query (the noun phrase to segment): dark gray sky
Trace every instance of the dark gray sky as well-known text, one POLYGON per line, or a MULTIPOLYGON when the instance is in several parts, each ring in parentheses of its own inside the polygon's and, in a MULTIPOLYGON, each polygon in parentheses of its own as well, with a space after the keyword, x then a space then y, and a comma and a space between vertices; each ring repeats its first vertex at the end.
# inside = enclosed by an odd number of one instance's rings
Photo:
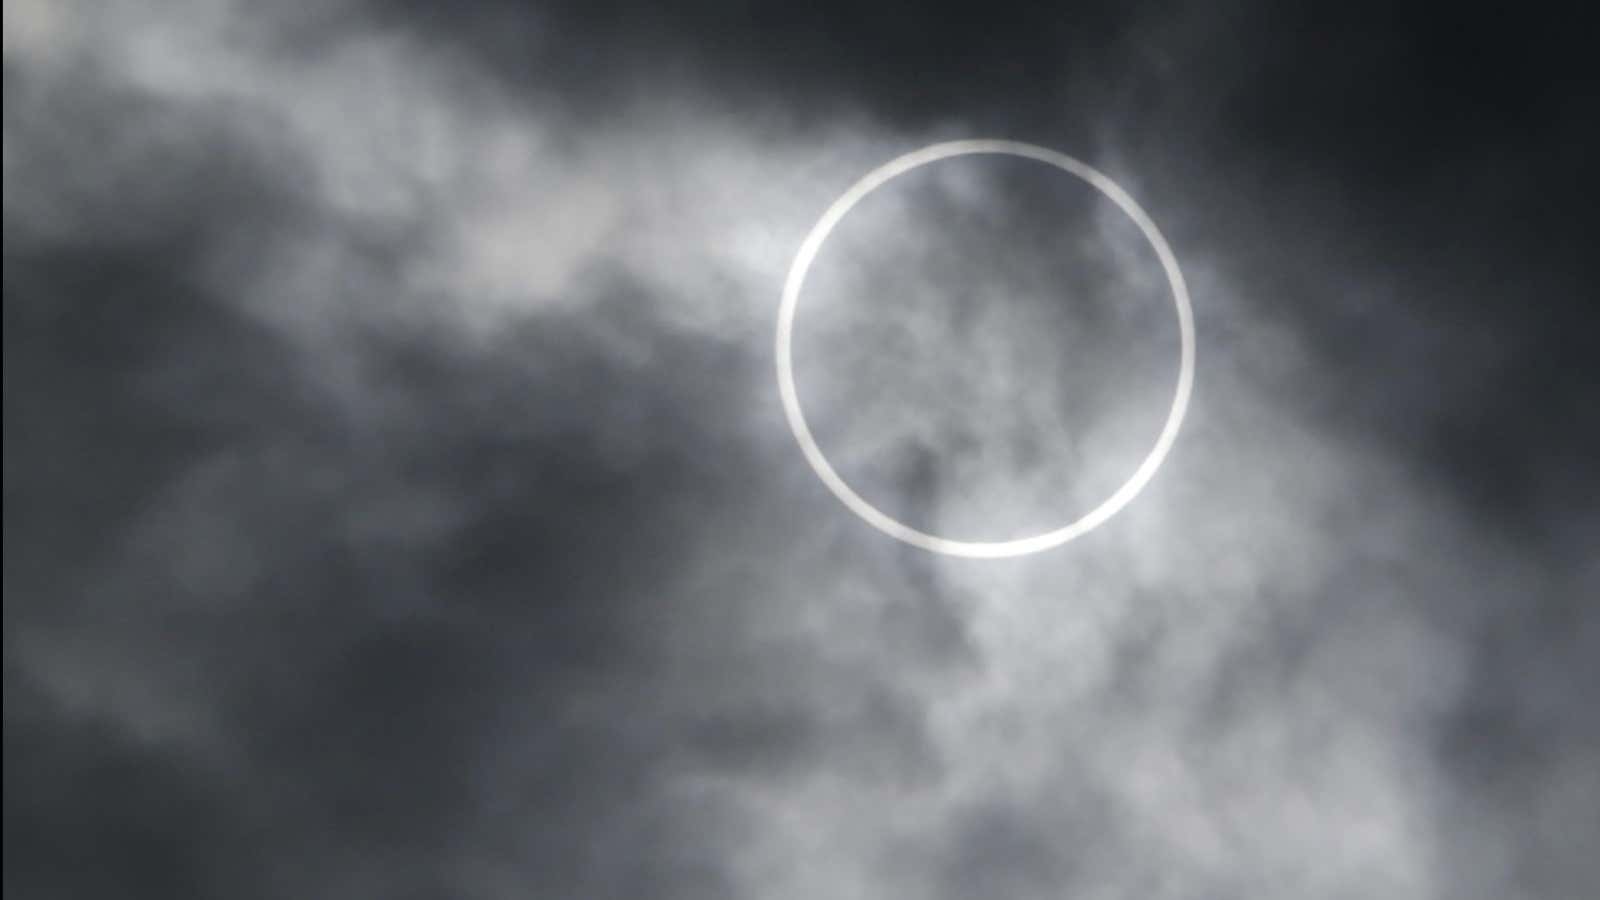
MULTIPOLYGON (((1575 898, 1600 881, 1600 671, 1600 425, 1595 420, 1594 118, 1584 106, 1581 28, 1528 7, 1495 19, 1359 5, 1307 16, 1265 2, 1192 5, 621 4, 6 0, 4 35, 5 633, 5 897, 10 898, 1118 898, 1575 898), (1046 554, 995 563, 947 559, 899 545, 849 515, 806 468, 776 400, 771 343, 782 279, 802 237, 832 198, 874 165, 926 143, 960 137, 1013 137, 1069 152, 1116 177, 1159 222, 1191 281, 1199 342, 1195 399, 1171 458, 1133 505, 1089 536, 1046 554)), ((818 259, 795 340, 801 390, 823 445, 861 492, 914 524, 980 540, 1056 525, 1094 504, 1154 436, 1170 391, 1177 330, 1147 247, 1083 187, 1029 164, 966 158, 907 177, 852 213, 818 259)))

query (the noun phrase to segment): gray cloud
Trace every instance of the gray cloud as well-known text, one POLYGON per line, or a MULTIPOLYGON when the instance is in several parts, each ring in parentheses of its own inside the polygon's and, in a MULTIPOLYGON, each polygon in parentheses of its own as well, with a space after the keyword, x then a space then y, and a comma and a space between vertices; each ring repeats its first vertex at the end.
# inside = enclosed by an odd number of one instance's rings
MULTIPOLYGON (((7 10, 5 116, 7 895, 598 897, 1568 897, 1594 881, 1597 721, 1582 699, 1596 653, 1592 429, 1579 426, 1583 270, 1562 200, 1536 199, 1582 156, 1552 148, 1575 120, 1508 62, 1535 111, 1471 126, 1458 100, 1381 149, 1357 127, 1405 122, 1435 83, 1394 63, 1396 38, 1331 23, 1372 54, 1332 76, 1306 25, 1242 4, 1210 18, 1142 13, 996 19, 987 42, 962 23, 881 8, 834 30, 829 10, 734 14, 713 3, 640 19, 621 8, 471 4, 452 17, 410 6, 284 4, 269 11, 201 0, 164 7, 17 3, 7 10), (1146 493, 1108 526, 1053 554, 984 565, 901 549, 848 517, 803 466, 772 395, 769 331, 789 254, 834 193, 895 151, 993 128, 1072 150, 1124 180, 1168 232, 1192 282, 1200 328, 1199 390, 1176 452, 1146 493), (1310 109, 1394 84, 1344 128, 1310 109), (1478 132, 1543 128, 1516 142, 1478 132)), ((955 163, 842 228, 807 301, 806 390, 840 460, 904 515, 1007 527, 1061 509, 1043 490, 1092 495, 1156 421, 1170 375, 1171 323, 1135 234, 1043 180, 955 163), (1068 277, 1083 288, 1066 306, 1049 286, 1068 277)))

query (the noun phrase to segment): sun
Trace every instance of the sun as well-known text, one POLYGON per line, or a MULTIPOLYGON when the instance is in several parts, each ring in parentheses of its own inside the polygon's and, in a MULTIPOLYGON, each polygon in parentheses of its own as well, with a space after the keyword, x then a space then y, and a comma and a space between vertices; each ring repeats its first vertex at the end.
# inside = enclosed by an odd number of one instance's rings
POLYGON ((951 556, 988 559, 1021 556, 1057 547, 1083 535, 1109 520, 1145 487, 1165 459, 1177 437, 1187 410, 1194 382, 1195 333, 1191 303, 1181 269, 1165 238, 1147 213, 1111 178, 1077 159, 1044 147, 1010 140, 972 139, 934 144, 896 158, 871 171, 833 201, 803 241, 790 268, 783 289, 777 325, 775 351, 778 388, 788 424, 806 460, 823 484, 853 513, 884 534, 925 550, 951 556), (1170 287, 1180 331, 1179 370, 1171 407, 1154 445, 1128 479, 1098 505, 1079 518, 1057 528, 1026 537, 1001 541, 958 541, 921 531, 889 516, 861 497, 834 469, 816 442, 800 405, 793 368, 792 339, 796 315, 807 272, 830 233, 858 202, 887 182, 916 168, 954 157, 982 154, 1014 156, 1045 163, 1088 183, 1120 208, 1136 225, 1156 253, 1170 287))

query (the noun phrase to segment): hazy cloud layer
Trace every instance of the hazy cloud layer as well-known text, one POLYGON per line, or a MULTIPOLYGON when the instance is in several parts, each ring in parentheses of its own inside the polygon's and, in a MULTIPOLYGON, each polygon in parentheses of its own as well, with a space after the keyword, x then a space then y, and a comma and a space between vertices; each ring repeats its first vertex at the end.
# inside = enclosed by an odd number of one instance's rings
MULTIPOLYGON (((18 3, 5 19, 6 896, 923 898, 1572 897, 1599 879, 1592 811, 1600 806, 1600 720, 1585 701, 1599 655, 1592 364, 1584 352, 1594 271, 1582 250, 1586 134, 1561 84, 1559 29, 1467 30, 1498 50, 1494 79, 1421 20, 1307 22, 1243 3, 1212 11, 981 13, 691 5, 671 15, 615 5, 418 4, 18 3), (984 564, 899 547, 848 515, 809 473, 785 426, 772 382, 771 332, 789 256, 831 197, 880 161, 934 140, 988 134, 1059 146, 1118 177, 1164 228, 1189 276, 1199 328, 1198 390, 1175 452, 1145 494, 1103 529, 1048 555, 984 564)), ((1170 394, 1177 334, 1158 268, 1128 222, 1048 170, 963 159, 888 187, 842 226, 815 269, 796 344, 807 411, 847 478, 913 524, 1005 538, 1091 507, 1155 434, 1170 394)))

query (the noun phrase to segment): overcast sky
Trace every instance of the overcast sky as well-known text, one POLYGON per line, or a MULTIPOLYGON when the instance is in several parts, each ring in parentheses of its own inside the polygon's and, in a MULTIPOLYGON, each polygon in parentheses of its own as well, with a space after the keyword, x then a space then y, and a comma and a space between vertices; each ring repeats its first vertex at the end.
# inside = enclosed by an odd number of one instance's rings
MULTIPOLYGON (((755 898, 759 900, 1282 898, 1576 899, 1600 884, 1600 424, 1596 420, 1593 116, 1580 83, 1583 30, 1552 16, 1405 15, 1379 3, 1299 16, 1274 3, 1080 4, 746 3, 6 0, 4 34, 5 892, 6 898, 755 898), (1196 392, 1171 456, 1137 500, 1096 531, 1048 553, 997 562, 940 557, 896 542, 851 515, 810 471, 785 423, 772 366, 782 280, 803 237, 835 196, 882 161, 939 140, 1013 138, 1068 152, 1114 177, 1157 221, 1188 277, 1197 328, 1196 392)), ((1003 540, 1066 524, 1117 488, 1160 431, 1177 371, 1178 328, 1161 268, 1133 224, 1082 184, 1034 162, 968 156, 918 170, 871 195, 831 236, 808 280, 794 339, 798 388, 823 450, 864 497, 911 525, 961 540, 1003 540)))

